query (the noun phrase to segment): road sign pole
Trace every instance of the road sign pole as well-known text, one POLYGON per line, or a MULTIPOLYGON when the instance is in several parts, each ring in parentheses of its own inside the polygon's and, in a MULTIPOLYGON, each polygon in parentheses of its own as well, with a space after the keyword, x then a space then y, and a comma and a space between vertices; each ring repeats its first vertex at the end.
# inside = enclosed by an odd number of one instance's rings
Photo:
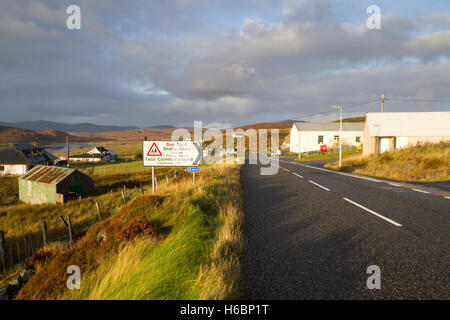
POLYGON ((152 192, 154 195, 155 191, 155 183, 154 170, 154 166, 152 166, 152 192))

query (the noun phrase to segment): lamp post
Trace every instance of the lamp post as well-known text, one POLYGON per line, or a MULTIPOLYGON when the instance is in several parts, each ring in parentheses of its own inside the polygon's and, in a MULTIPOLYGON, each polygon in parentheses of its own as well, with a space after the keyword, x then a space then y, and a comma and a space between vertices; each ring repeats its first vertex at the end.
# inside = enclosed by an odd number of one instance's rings
POLYGON ((342 165, 342 106, 331 105, 330 107, 335 109, 339 109, 340 113, 340 127, 339 144, 339 167, 343 166, 342 165))

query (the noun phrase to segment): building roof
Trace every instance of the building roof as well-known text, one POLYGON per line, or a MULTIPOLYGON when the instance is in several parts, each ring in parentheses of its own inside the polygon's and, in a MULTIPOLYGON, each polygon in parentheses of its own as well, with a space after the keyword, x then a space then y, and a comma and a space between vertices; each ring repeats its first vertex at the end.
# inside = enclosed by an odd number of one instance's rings
POLYGON ((43 162, 55 160, 56 158, 55 156, 48 152, 43 148, 33 146, 29 144, 12 144, 10 147, 0 150, 0 163, 3 164, 29 164, 29 165, 43 162))
MULTIPOLYGON (((318 123, 310 122, 296 122, 293 126, 299 131, 340 131, 340 123, 328 122, 322 123, 316 122, 318 123)), ((344 131, 363 131, 365 122, 343 122, 342 126, 344 131)))
POLYGON ((450 112, 384 112, 382 113, 367 113, 366 119, 370 136, 398 136, 402 137, 415 136, 420 137, 427 136, 450 137, 450 112))
POLYGON ((19 178, 20 179, 28 181, 32 181, 49 184, 57 184, 62 181, 66 178, 71 174, 78 170, 71 168, 67 168, 50 166, 38 165, 19 178))
POLYGON ((86 158, 101 158, 105 155, 101 154, 95 153, 90 154, 88 153, 83 153, 85 154, 74 155, 70 155, 70 159, 74 159, 81 158, 85 159, 86 158))

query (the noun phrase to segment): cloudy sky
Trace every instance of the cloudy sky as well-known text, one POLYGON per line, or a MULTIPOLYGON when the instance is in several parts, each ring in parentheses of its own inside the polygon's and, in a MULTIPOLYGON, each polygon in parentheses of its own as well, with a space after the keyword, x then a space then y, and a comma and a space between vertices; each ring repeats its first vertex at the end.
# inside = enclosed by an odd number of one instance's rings
MULTIPOLYGON (((162 124, 191 125, 194 120, 202 120, 205 125, 233 125, 289 119, 323 121, 336 118, 336 112, 320 114, 330 110, 329 104, 349 106, 377 99, 384 93, 386 97, 428 100, 450 100, 450 0, 422 0, 387 1, 375 0, 296 0, 153 0, 0 0, 0 121, 43 120, 105 124, 146 126, 162 124), (66 26, 66 9, 71 3, 81 7, 81 30, 68 30, 66 26), (367 7, 373 3, 381 8, 381 30, 370 30, 366 27, 367 7)), ((386 101, 385 111, 427 111, 450 110, 450 103, 443 101, 386 101)), ((380 103, 377 101, 344 110, 347 116, 361 115, 368 111, 379 111, 380 103)))

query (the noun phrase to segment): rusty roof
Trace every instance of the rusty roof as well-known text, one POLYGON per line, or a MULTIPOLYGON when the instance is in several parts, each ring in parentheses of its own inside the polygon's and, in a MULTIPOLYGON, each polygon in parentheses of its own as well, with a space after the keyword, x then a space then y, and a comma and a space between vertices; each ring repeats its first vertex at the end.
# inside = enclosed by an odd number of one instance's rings
POLYGON ((28 181, 34 181, 42 183, 53 184, 57 184, 63 180, 71 174, 77 170, 69 168, 50 166, 39 165, 32 169, 28 172, 20 177, 20 179, 28 181))

